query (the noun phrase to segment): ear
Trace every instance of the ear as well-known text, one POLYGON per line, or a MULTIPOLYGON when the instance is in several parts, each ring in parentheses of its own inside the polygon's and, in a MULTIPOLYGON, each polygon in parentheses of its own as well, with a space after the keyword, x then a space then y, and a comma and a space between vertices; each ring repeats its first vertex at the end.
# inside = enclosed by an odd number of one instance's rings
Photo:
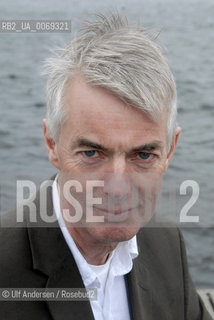
POLYGON ((43 128, 45 144, 46 144, 46 148, 48 153, 49 159, 53 166, 60 170, 60 166, 57 151, 57 147, 56 143, 52 138, 49 133, 46 124, 46 119, 43 119, 43 128))
POLYGON ((181 128, 177 126, 175 132, 175 134, 173 138, 170 150, 167 155, 166 165, 166 169, 167 168, 172 157, 174 153, 178 140, 181 130, 181 128))

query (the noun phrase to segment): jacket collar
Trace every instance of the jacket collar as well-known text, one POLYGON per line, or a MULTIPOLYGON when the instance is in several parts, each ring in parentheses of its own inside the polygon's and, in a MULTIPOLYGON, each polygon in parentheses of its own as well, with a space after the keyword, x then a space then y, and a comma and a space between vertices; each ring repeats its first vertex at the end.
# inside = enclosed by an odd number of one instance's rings
POLYGON ((130 314, 132 314, 132 320, 138 320, 145 319, 150 320, 154 319, 152 312, 153 308, 152 303, 152 290, 151 286, 149 268, 144 258, 144 254, 146 249, 143 245, 143 229, 141 229, 137 235, 138 246, 139 250, 139 255, 133 262, 133 267, 130 273, 126 276, 128 299, 129 297, 130 314))
MULTIPOLYGON (((46 288, 84 288, 84 285, 74 259, 64 239, 56 219, 52 219, 56 221, 48 224, 42 221, 40 207, 40 194, 46 191, 44 186, 37 195, 35 202, 37 210, 37 222, 35 223, 29 221, 29 216, 26 216, 26 220, 28 233, 32 255, 33 267, 34 270, 41 272, 47 276, 46 288)), ((91 309, 89 301, 82 301, 81 303, 78 301, 53 301, 47 300, 46 302, 49 310, 54 320, 71 319, 85 319, 94 320, 93 313, 91 309)), ((47 215, 54 217, 55 214, 53 210, 51 188, 47 188, 47 215)))

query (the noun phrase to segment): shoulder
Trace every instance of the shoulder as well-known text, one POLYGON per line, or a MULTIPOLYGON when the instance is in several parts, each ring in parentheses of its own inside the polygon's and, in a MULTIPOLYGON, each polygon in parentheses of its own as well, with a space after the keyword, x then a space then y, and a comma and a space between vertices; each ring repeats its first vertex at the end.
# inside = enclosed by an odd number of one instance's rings
POLYGON ((29 269, 31 265, 31 253, 28 238, 27 227, 26 229, 25 223, 19 224, 14 225, 15 216, 16 212, 11 212, 1 217, 0 240, 0 254, 1 258, 0 273, 0 283, 1 287, 10 287, 12 281, 15 288, 16 280, 19 281, 20 277, 23 277, 25 271, 29 269))
MULTIPOLYGON (((0 287, 22 287, 29 284, 33 285, 35 279, 35 285, 39 277, 33 273, 33 261, 30 237, 30 232, 32 229, 39 230, 39 229, 43 230, 44 224, 41 217, 40 193, 47 189, 46 184, 45 187, 41 188, 34 198, 34 206, 30 206, 32 201, 31 200, 23 206, 23 215, 19 216, 18 215, 19 208, 0 217, 0 255, 1 259, 0 270, 0 287)), ((47 191, 48 202, 46 208, 47 213, 52 214, 52 193, 50 187, 47 191)), ((35 248, 36 251, 39 248, 35 248)))
POLYGON ((147 264, 160 274, 167 272, 169 276, 173 278, 175 273, 182 277, 184 265, 187 265, 185 247, 182 235, 180 229, 174 224, 169 223, 165 224, 155 223, 152 222, 140 230, 137 235, 137 240, 139 252, 139 260, 147 264))
POLYGON ((174 250, 179 248, 181 243, 182 237, 181 231, 180 230, 176 224, 170 223, 169 222, 163 223, 157 223, 153 221, 149 223, 144 227, 140 229, 137 236, 139 243, 139 244, 143 242, 145 243, 149 243, 150 248, 151 247, 162 248, 168 249, 167 248, 174 250))

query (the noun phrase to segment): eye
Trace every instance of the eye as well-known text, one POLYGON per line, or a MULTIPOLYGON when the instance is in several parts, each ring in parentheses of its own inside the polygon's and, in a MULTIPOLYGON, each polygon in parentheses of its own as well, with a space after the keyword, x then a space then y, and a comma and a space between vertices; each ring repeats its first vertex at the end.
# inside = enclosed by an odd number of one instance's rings
POLYGON ((149 160, 153 155, 153 154, 146 152, 139 152, 138 155, 139 158, 143 160, 149 160))
POLYGON ((83 153, 86 157, 90 158, 94 158, 94 157, 98 156, 98 152, 95 150, 85 150, 87 151, 83 151, 83 153))

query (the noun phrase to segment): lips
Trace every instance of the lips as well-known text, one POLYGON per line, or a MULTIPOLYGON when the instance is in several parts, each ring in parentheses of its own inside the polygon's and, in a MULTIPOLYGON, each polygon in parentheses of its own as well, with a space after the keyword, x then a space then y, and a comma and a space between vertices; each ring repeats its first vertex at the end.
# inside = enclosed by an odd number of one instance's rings
POLYGON ((118 215, 127 213, 131 212, 137 208, 132 208, 122 209, 124 210, 120 209, 110 210, 104 208, 94 207, 96 209, 105 213, 105 214, 118 215))
POLYGON ((133 222, 136 218, 136 213, 138 216, 138 213, 140 208, 139 204, 138 206, 131 208, 127 208, 115 207, 114 210, 112 210, 96 206, 93 206, 93 209, 97 212, 94 212, 95 216, 97 213, 100 217, 100 215, 104 217, 104 221, 108 223, 123 223, 121 224, 127 223, 127 226, 133 223, 135 224, 135 222, 133 222))

